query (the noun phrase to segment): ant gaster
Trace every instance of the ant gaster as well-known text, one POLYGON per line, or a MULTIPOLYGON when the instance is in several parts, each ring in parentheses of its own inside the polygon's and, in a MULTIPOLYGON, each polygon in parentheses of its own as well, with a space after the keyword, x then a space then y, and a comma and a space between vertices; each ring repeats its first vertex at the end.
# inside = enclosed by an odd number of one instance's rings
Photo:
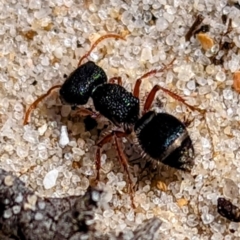
MULTIPOLYGON (((175 59, 168 65, 158 71, 157 69, 150 71, 137 80, 132 93, 127 91, 124 87, 121 86, 122 82, 120 77, 111 78, 108 83, 105 71, 90 60, 83 64, 82 61, 89 56, 98 43, 107 38, 115 38, 125 40, 121 36, 113 34, 109 34, 99 38, 93 45, 89 51, 80 59, 77 70, 73 71, 63 84, 54 86, 45 94, 41 96, 30 106, 25 115, 24 124, 27 124, 31 110, 35 108, 40 101, 50 94, 53 89, 60 88, 60 97, 62 102, 70 105, 75 108, 76 106, 86 104, 91 96, 95 109, 102 115, 111 121, 117 126, 123 129, 115 130, 103 137, 97 144, 98 148, 96 154, 97 181, 100 177, 99 173, 101 166, 101 161, 100 152, 103 145, 113 139, 115 144, 120 161, 124 168, 127 175, 129 184, 131 191, 131 199, 133 204, 133 187, 128 168, 128 161, 122 149, 119 139, 127 136, 131 133, 135 134, 136 141, 142 151, 142 155, 175 168, 190 171, 194 162, 194 149, 185 124, 172 115, 165 113, 156 113, 150 110, 152 103, 157 92, 161 90, 177 100, 183 103, 192 110, 200 110, 187 104, 183 98, 167 89, 156 84, 148 95, 144 105, 142 116, 140 118, 140 105, 139 100, 140 86, 143 79, 159 72, 163 72, 171 67, 175 59), (116 79, 118 84, 113 83, 116 79)), ((80 108, 80 113, 84 112, 91 116, 93 112, 86 109, 80 108)))

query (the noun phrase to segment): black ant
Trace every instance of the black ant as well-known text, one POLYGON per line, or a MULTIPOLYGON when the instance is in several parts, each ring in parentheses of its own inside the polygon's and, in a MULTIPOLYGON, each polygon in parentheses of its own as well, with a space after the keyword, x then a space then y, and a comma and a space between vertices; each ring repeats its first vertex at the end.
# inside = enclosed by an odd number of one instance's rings
MULTIPOLYGON (((133 186, 128 168, 128 161, 122 149, 119 139, 134 134, 136 141, 140 148, 143 155, 157 162, 161 162, 175 168, 190 171, 194 163, 194 149, 185 124, 172 115, 165 113, 156 113, 153 111, 149 111, 155 96, 160 89, 175 99, 183 103, 192 110, 202 111, 187 104, 183 98, 167 89, 156 84, 148 95, 143 108, 142 116, 140 118, 140 105, 139 100, 140 86, 143 79, 159 72, 162 72, 172 67, 174 60, 168 65, 159 70, 154 70, 150 71, 137 80, 132 93, 127 91, 122 85, 122 81, 120 77, 111 78, 107 84, 107 77, 104 70, 91 61, 82 64, 82 61, 89 56, 91 52, 103 39, 110 38, 124 39, 123 37, 113 34, 109 34, 99 38, 93 45, 90 50, 80 59, 77 70, 73 71, 63 84, 54 86, 45 94, 39 97, 28 109, 25 116, 24 124, 27 124, 31 110, 35 108, 40 101, 50 94, 53 89, 60 88, 59 94, 62 102, 71 105, 73 109, 80 105, 85 105, 91 96, 95 109, 102 115, 108 119, 120 129, 113 131, 102 138, 97 144, 98 148, 96 154, 96 163, 97 175, 96 180, 99 180, 100 176, 99 172, 101 167, 101 150, 102 146, 113 139, 115 144, 120 161, 123 166, 126 173, 131 191, 131 199, 133 204, 133 186), (118 84, 113 83, 116 79, 118 84)), ((87 115, 93 115, 93 112, 87 109, 79 108, 79 113, 84 113, 87 115)))

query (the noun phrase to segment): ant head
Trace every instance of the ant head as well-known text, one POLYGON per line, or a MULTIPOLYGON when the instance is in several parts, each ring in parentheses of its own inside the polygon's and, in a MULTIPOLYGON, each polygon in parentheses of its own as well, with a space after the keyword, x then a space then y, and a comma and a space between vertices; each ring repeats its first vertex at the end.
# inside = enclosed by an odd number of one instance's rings
POLYGON ((91 96, 93 89, 99 85, 100 85, 107 82, 107 77, 105 73, 102 68, 98 67, 94 62, 89 61, 84 64, 78 67, 66 80, 63 84, 60 90, 60 97, 62 102, 66 104, 75 105, 85 105, 91 96))
POLYGON ((191 140, 189 136, 186 128, 184 124, 172 115, 165 113, 156 113, 153 111, 149 111, 142 116, 135 124, 135 130, 137 137, 138 142, 143 152, 142 153, 151 159, 162 162, 162 163, 181 170, 190 171, 194 163, 194 151, 191 140))

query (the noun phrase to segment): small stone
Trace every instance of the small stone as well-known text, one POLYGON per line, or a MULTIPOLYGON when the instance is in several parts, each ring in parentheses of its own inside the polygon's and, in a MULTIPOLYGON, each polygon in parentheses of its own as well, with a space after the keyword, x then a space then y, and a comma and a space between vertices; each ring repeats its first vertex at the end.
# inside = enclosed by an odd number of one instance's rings
POLYGON ((43 219, 43 214, 39 212, 36 213, 34 218, 36 219, 34 220, 38 220, 38 221, 43 219))
POLYGON ((158 189, 165 192, 167 191, 167 186, 164 182, 160 181, 158 181, 156 186, 157 186, 158 189))
POLYGON ((187 200, 184 198, 179 198, 181 199, 177 199, 177 203, 179 207, 182 207, 187 205, 188 204, 188 200, 187 200))
POLYGON ((21 203, 23 201, 23 197, 22 193, 19 193, 17 197, 15 199, 16 204, 17 203, 21 203))
POLYGON ((37 205, 38 203, 38 208, 42 210, 45 208, 46 204, 44 201, 38 201, 37 205))
POLYGON ((61 147, 65 147, 69 142, 69 140, 67 128, 66 126, 62 126, 61 129, 60 138, 59 143, 61 147))
POLYGON ((169 24, 166 19, 165 19, 162 17, 160 17, 156 22, 156 29, 160 32, 162 32, 168 28, 169 24))
POLYGON ((230 89, 224 89, 223 91, 223 95, 224 99, 229 100, 231 100, 233 97, 233 91, 230 89))
POLYGON ((46 124, 42 125, 42 126, 38 128, 39 135, 41 136, 46 132, 47 128, 47 124, 46 124))
POLYGON ((233 75, 233 87, 235 91, 240 93, 240 71, 236 71, 233 75))
POLYGON ((204 213, 206 214, 203 214, 202 213, 201 218, 204 224, 211 224, 209 223, 213 222, 214 218, 214 216, 208 213, 204 213))
POLYGON ((70 114, 71 110, 71 106, 69 105, 63 105, 61 109, 61 115, 64 117, 66 117, 70 114))
POLYGON ((55 186, 56 185, 56 181, 58 177, 58 170, 56 169, 54 169, 50 171, 45 175, 43 182, 44 187, 45 189, 49 189, 55 186))
POLYGON ((18 205, 16 205, 12 207, 12 210, 14 214, 16 214, 20 213, 21 209, 22 208, 18 205))
POLYGON ((233 205, 230 201, 224 198, 218 198, 217 205, 218 213, 225 218, 231 221, 236 222, 240 222, 240 210, 237 206, 233 205))
POLYGON ((10 218, 12 216, 12 212, 10 207, 9 209, 5 210, 3 216, 5 218, 10 218))
POLYGON ((5 177, 4 182, 5 185, 10 187, 11 186, 13 185, 14 179, 12 176, 9 175, 5 177))
POLYGON ((222 71, 218 71, 220 72, 217 72, 216 76, 216 80, 220 82, 221 82, 225 81, 226 77, 226 74, 222 71))
POLYGON ((63 49, 61 47, 57 47, 54 51, 53 53, 56 58, 61 59, 63 55, 63 49))
POLYGON ((238 187, 236 183, 231 179, 230 178, 226 178, 224 179, 223 192, 224 196, 227 198, 233 199, 238 197, 238 187))
POLYGON ((34 193, 33 195, 28 195, 27 198, 28 203, 27 201, 24 205, 24 209, 27 210, 29 209, 35 211, 36 207, 37 197, 34 193))
POLYGON ((152 49, 147 47, 145 48, 143 48, 141 54, 141 61, 151 61, 152 57, 152 49))
POLYGON ((208 35, 208 34, 203 33, 199 33, 198 35, 197 33, 197 38, 201 44, 202 47, 205 51, 210 49, 212 48, 214 44, 214 40, 209 36, 208 35))

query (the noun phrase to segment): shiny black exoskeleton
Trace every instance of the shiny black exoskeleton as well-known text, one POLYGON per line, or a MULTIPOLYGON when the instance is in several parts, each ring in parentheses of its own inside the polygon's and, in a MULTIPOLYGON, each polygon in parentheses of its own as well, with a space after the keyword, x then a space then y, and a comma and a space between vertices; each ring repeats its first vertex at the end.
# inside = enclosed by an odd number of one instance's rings
POLYGON ((145 114, 136 122, 134 130, 137 136, 137 140, 142 150, 143 155, 146 155, 146 157, 160 162, 169 166, 179 169, 190 171, 194 163, 194 151, 192 143, 186 128, 184 124, 175 117, 169 114, 165 113, 155 113, 154 111, 150 111, 145 114))
POLYGON ((117 127, 123 125, 125 130, 130 126, 134 124, 138 120, 139 114, 139 99, 133 96, 130 92, 126 91, 126 89, 119 85, 115 84, 105 84, 99 86, 93 90, 92 97, 96 110, 100 112, 104 116, 113 122, 117 127))
POLYGON ((94 62, 89 61, 77 68, 66 80, 62 86, 60 90, 60 96, 63 103, 69 104, 73 107, 86 104, 90 97, 92 98, 94 105, 95 109, 102 115, 111 121, 117 126, 121 127, 122 126, 126 129, 131 125, 133 125, 137 120, 139 116, 139 99, 135 97, 123 87, 117 84, 107 83, 107 77, 103 69, 96 65, 94 62))
POLYGON ((193 160, 194 152, 191 140, 184 124, 173 116, 165 113, 157 113, 150 111, 144 114, 139 119, 140 106, 139 99, 120 85, 111 83, 107 83, 107 78, 105 72, 93 62, 89 61, 81 66, 71 74, 62 86, 60 90, 60 95, 63 102, 73 106, 82 105, 86 103, 91 96, 95 109, 102 115, 114 123, 117 127, 123 127, 124 131, 128 134, 134 131, 136 135, 137 141, 142 151, 143 155, 158 162, 161 162, 175 168, 190 171, 193 165, 193 160))
POLYGON ((92 94, 93 89, 94 89, 98 86, 107 82, 107 77, 105 73, 102 68, 98 67, 94 62, 89 61, 79 67, 74 71, 71 74, 66 80, 63 84, 60 89, 60 95, 62 102, 69 104, 72 106, 83 105, 87 103, 92 94))

